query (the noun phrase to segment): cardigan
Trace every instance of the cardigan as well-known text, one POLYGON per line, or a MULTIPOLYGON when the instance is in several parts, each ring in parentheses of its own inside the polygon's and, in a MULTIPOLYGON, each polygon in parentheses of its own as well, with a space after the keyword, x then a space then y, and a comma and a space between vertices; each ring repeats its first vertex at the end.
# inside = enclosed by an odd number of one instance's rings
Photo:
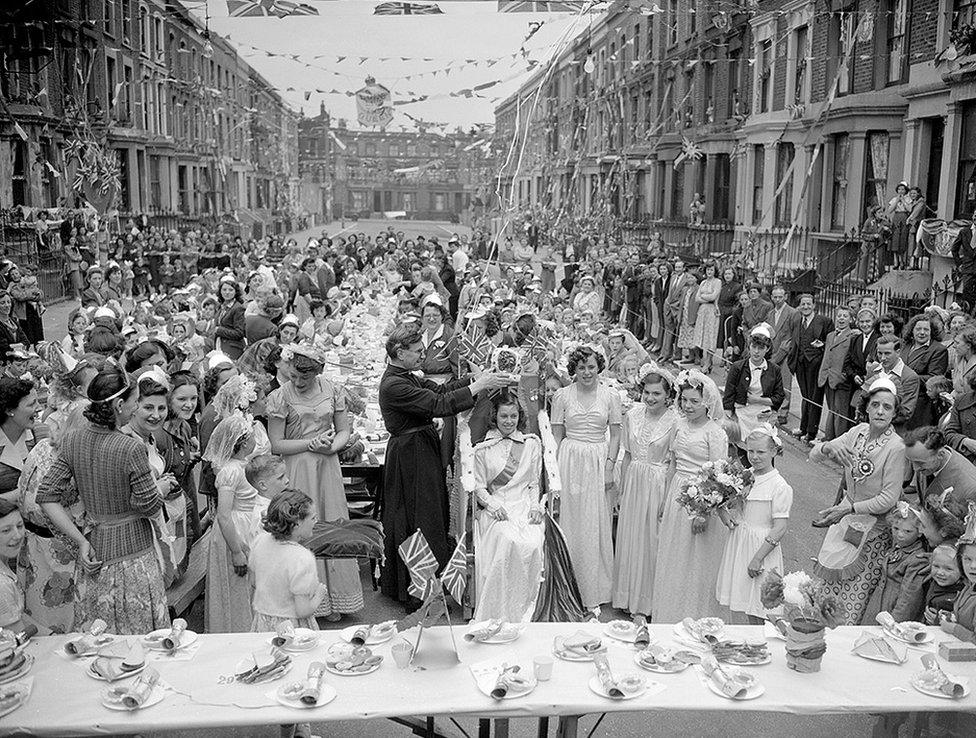
MULTIPOLYGON (((752 372, 750 361, 747 357, 730 365, 725 385, 725 390, 723 394, 723 406, 726 411, 732 411, 738 405, 743 407, 747 404, 752 372)), ((762 390, 762 396, 771 399, 771 410, 777 411, 785 399, 785 392, 780 368, 767 360, 767 366, 760 379, 762 390)))

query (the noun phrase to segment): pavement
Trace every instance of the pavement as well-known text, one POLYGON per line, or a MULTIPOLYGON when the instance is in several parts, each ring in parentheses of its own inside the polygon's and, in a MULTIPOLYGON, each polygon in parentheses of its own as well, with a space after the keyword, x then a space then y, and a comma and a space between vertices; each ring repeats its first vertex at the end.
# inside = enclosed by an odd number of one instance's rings
MULTIPOLYGON (((796 736, 806 738, 853 738, 870 734, 874 719, 867 716, 850 715, 811 716, 736 711, 732 712, 696 712, 610 713, 596 726, 599 716, 585 716, 580 723, 580 736, 613 736, 617 738, 637 738, 653 734, 673 737, 714 736, 752 738, 756 736, 796 736)), ((811 558, 819 548, 823 534, 809 525, 819 511, 832 503, 840 476, 836 466, 814 464, 807 459, 809 448, 786 435, 784 453, 775 463, 794 490, 791 527, 782 542, 786 570, 810 569, 811 558)), ((312 724, 316 735, 356 738, 401 738, 410 734, 409 729, 385 720, 312 724)), ((148 734, 156 738, 269 738, 278 736, 278 726, 256 726, 250 729, 182 731, 148 734)), ((374 622, 401 617, 404 611, 397 603, 372 590, 366 568, 361 571, 368 618, 374 622)), ((65 334, 68 314, 78 305, 74 300, 51 305, 44 315, 45 331, 48 340, 58 340, 65 334)), ((392 221, 395 230, 403 230, 407 236, 464 233, 463 227, 456 224, 413 221, 392 221)), ((372 236, 387 229, 390 221, 371 221, 329 223, 324 229, 331 235, 362 232, 372 236)), ((437 721, 438 730, 449 736, 474 736, 478 734, 477 720, 464 718, 453 724, 446 719, 437 721)), ((536 738, 537 722, 531 719, 512 720, 510 736, 521 738, 536 738)), ((199 600, 188 617, 191 627, 202 628, 203 612, 199 600)), ((794 382, 791 422, 795 427, 799 411, 799 392, 794 382)), ((323 230, 322 226, 292 234, 301 244, 309 235, 318 237, 323 230)), ((342 627, 363 621, 363 617, 350 617, 338 624, 320 623, 323 629, 342 627)), ((621 614, 605 607, 601 619, 607 621, 621 614)), ((715 370, 712 375, 721 387, 724 381, 724 370, 715 370)), ((557 734, 554 719, 548 734, 557 734)), ((824 663, 825 672, 829 669, 829 652, 824 663)))

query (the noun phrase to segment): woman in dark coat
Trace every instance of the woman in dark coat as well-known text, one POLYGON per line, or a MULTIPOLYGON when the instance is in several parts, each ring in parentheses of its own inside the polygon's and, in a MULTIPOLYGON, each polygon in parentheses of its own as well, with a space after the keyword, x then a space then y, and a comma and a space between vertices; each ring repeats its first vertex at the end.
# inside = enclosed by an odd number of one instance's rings
POLYGON ((236 280, 232 276, 221 277, 218 289, 219 302, 214 333, 219 350, 233 360, 237 360, 244 351, 246 334, 245 311, 242 299, 242 290, 236 280))
POLYGON ((441 460, 440 438, 432 422, 433 418, 451 416, 473 407, 475 393, 505 386, 511 379, 506 375, 484 374, 472 381, 469 377, 441 384, 414 375, 424 359, 424 347, 419 326, 409 324, 396 327, 385 343, 389 364, 379 386, 379 403, 386 428, 390 434, 385 459, 383 514, 386 554, 381 580, 381 592, 402 602, 410 602, 409 574, 398 553, 398 546, 420 528, 440 566, 444 565, 452 554, 448 537, 448 494, 445 475, 441 460))
POLYGON ((717 347, 722 354, 726 346, 728 337, 726 332, 727 322, 739 306, 739 294, 742 288, 735 271, 732 267, 726 267, 722 273, 722 285, 717 303, 719 310, 719 331, 717 341, 717 347))

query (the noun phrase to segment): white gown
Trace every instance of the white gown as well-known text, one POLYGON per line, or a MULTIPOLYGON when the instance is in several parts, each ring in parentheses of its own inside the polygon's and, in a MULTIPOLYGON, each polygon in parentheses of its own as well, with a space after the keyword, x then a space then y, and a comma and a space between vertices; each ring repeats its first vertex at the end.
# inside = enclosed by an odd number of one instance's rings
POLYGON ((542 469, 542 442, 535 436, 516 432, 505 438, 495 429, 475 448, 474 471, 477 491, 487 490, 495 501, 505 509, 508 520, 497 521, 482 509, 474 522, 476 599, 475 620, 500 619, 510 622, 525 622, 531 618, 539 592, 543 569, 544 525, 529 523, 530 508, 539 501, 539 482, 542 469))

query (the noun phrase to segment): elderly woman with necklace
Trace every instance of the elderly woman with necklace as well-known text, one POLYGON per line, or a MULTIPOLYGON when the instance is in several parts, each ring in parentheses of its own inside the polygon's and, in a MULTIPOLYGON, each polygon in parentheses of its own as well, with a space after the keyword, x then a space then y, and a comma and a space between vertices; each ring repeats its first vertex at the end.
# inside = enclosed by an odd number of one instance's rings
POLYGON ((440 440, 432 420, 436 417, 446 417, 473 408, 476 394, 485 390, 500 389, 511 382, 509 375, 484 373, 474 379, 467 377, 440 385, 413 373, 421 366, 425 351, 420 328, 413 325, 402 325, 393 330, 387 340, 386 349, 389 363, 380 384, 379 401, 384 423, 391 436, 387 446, 384 483, 383 520, 386 548, 386 561, 382 572, 381 587, 383 593, 404 602, 410 602, 409 574, 397 552, 398 546, 419 528, 423 533, 440 565, 446 564, 451 552, 448 536, 448 504, 446 480, 441 462, 440 440))
POLYGON ((840 601, 844 625, 860 625, 870 596, 883 575, 882 561, 891 543, 889 530, 884 524, 884 517, 900 498, 905 471, 905 445, 891 426, 900 405, 895 385, 885 377, 875 381, 865 392, 863 403, 868 422, 859 424, 832 441, 815 445, 809 456, 812 461, 833 460, 844 467, 844 487, 838 503, 820 512, 820 519, 813 525, 828 528, 814 567, 840 601))
MULTIPOLYGON (((308 494, 315 502, 319 518, 323 521, 345 520, 349 517, 338 454, 350 440, 350 424, 345 398, 340 388, 322 375, 326 359, 318 349, 305 345, 292 344, 282 349, 282 359, 287 366, 289 381, 268 396, 266 407, 272 452, 283 457, 292 486, 308 494)), ((330 560, 326 562, 318 561, 320 579, 328 586, 329 598, 323 601, 317 613, 335 622, 344 614, 353 613, 363 608, 363 597, 357 562, 353 560, 330 560)))

